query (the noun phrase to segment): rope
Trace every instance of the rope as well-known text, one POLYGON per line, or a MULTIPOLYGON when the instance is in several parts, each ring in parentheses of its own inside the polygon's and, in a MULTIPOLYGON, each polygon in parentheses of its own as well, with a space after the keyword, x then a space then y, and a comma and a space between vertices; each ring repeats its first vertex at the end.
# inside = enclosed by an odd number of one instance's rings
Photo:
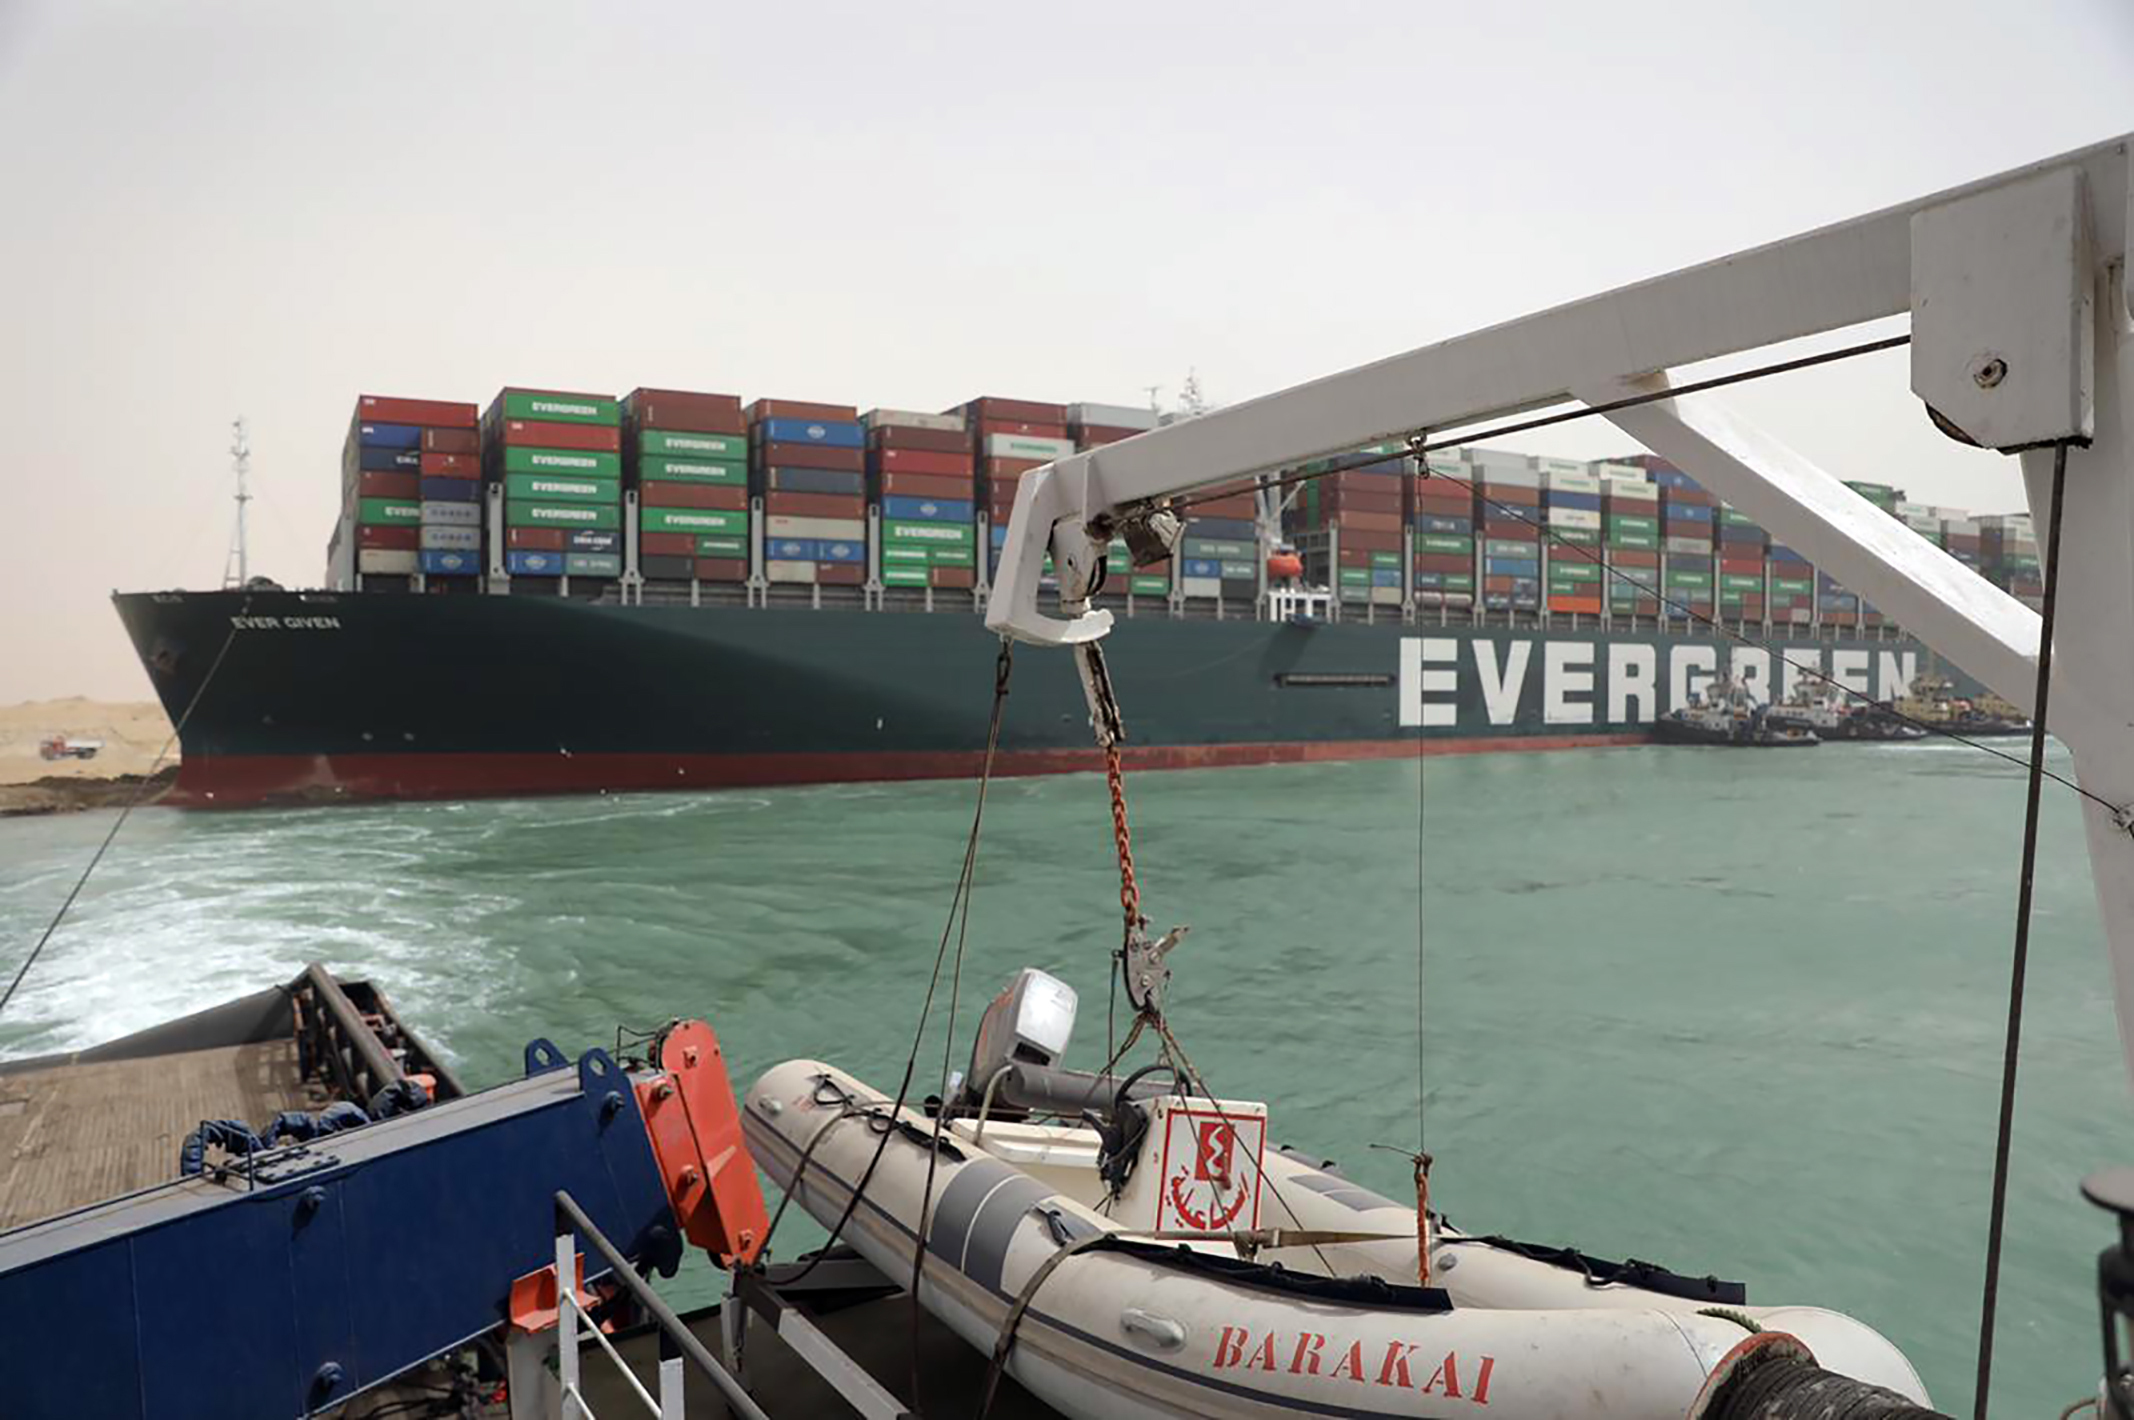
POLYGON ((1416 1002, 1415 1014, 1418 1130, 1418 1157, 1427 1157, 1425 1062, 1425 858, 1426 793, 1423 728, 1418 724, 1418 769, 1416 876, 1416 1002))
POLYGON ((2013 1120, 2032 909, 2058 580, 2068 444, 2055 445, 2052 481, 2052 505, 2048 528, 2030 765, 2006 1028, 1973 1411, 1975 1420, 1985 1420, 1988 1407, 2013 1120))
POLYGON ((1125 938, 1130 942, 1136 933, 1147 925, 1140 907, 1140 896, 1133 858, 1124 791, 1122 755, 1117 741, 1104 745, 1105 764, 1115 843, 1121 881, 1119 896, 1124 918, 1125 938))
POLYGON ((218 673, 237 633, 238 625, 248 615, 251 599, 245 598, 208 671, 167 738, 135 792, 126 803, 32 949, 0 997, 0 1012, 4 1012, 76 901, 135 808, 144 802, 156 775, 218 673))
POLYGON ((994 695, 975 811, 950 915, 955 931, 955 953, 951 976, 951 992, 942 1053, 941 1080, 914 1247, 910 1300, 912 1342, 910 1353, 912 1402, 915 1413, 923 1413, 919 1364, 923 1315, 919 1297, 942 1134, 949 1112, 948 1087, 973 885, 983 815, 1012 671, 1013 641, 1003 636, 996 661, 994 695))

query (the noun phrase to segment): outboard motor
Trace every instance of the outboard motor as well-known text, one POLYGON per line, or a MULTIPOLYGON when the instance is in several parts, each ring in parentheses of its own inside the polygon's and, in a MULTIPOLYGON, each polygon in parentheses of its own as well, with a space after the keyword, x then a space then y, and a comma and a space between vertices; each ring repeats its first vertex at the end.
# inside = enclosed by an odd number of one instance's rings
POLYGON ((978 1105, 1003 1071, 1018 1065, 1054 1068, 1070 1041, 1078 1006, 1077 992, 1056 977, 1035 968, 1024 968, 989 1004, 980 1023, 962 1093, 967 1104, 978 1105))

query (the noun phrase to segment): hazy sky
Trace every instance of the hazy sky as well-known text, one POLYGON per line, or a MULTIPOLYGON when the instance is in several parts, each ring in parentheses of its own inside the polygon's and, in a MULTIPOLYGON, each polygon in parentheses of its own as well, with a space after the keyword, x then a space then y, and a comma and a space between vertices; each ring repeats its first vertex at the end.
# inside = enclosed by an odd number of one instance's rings
MULTIPOLYGON (((340 443, 359 391, 484 402, 506 382, 608 392, 650 385, 933 409, 979 394, 1134 402, 1196 367, 1211 398, 1232 401, 2134 129, 2134 7, 2123 1, 1734 4, 893 5, 197 4, 0 0, 0 413, 8 445, 0 492, 0 702, 77 693, 143 699, 151 693, 106 599, 109 590, 217 585, 229 534, 228 420, 248 416, 254 445, 253 569, 294 585, 316 582, 337 506, 340 443)), ((1924 500, 2003 510, 2021 499, 2014 465, 1936 436, 1907 395, 1902 354, 1742 395, 1738 404, 1844 475, 1899 483, 1924 500)), ((1624 448, 1596 422, 1515 446, 1578 458, 1624 448)))

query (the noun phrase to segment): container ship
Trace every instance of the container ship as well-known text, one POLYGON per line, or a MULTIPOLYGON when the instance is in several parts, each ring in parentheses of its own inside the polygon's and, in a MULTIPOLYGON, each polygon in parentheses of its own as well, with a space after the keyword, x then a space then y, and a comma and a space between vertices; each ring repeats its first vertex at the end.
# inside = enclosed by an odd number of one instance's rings
MULTIPOLYGON (((1055 458, 1155 428, 1150 410, 982 397, 939 414, 651 389, 620 397, 509 387, 488 405, 361 396, 342 451, 343 503, 322 588, 119 594, 117 610, 182 740, 183 764, 168 803, 192 807, 939 778, 977 772, 994 646, 980 616, 1019 477, 1055 458)), ((1591 464, 1476 449, 1424 463, 1388 444, 1293 492, 1248 480, 1194 504, 1171 562, 1135 568, 1115 545, 1101 601, 1126 622, 1111 644, 1117 672, 1136 684, 1128 763, 1162 768, 1635 743, 1721 673, 1763 699, 1784 698, 1816 673, 1884 701, 1936 666, 1929 651, 1679 471, 1653 458, 1591 464)), ((1052 773, 1095 768, 1084 700, 1065 658, 1025 657, 1005 709, 998 773, 1052 773)), ((2037 570, 2027 526, 1949 517, 1931 533, 1957 556, 2022 593, 2037 570)), ((1856 491, 1928 531, 1897 489, 1862 483, 1856 491)))

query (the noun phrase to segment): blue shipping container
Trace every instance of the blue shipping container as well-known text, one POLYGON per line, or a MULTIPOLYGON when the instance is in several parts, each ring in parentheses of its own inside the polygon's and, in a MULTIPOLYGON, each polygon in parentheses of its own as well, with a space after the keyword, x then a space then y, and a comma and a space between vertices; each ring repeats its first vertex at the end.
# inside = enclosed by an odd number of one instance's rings
POLYGON ((1538 577, 1540 573, 1540 559, 1485 557, 1485 575, 1524 577, 1538 577))
POLYGON ((567 532, 566 548, 572 552, 619 552, 622 546, 622 534, 615 530, 578 529, 567 532))
POLYGON ((423 501, 442 502, 474 503, 479 501, 481 485, 477 480, 447 477, 425 477, 420 480, 420 496, 423 501))
POLYGON ((456 550, 425 550, 420 553, 420 568, 425 575, 439 576, 460 575, 477 575, 481 570, 481 558, 477 552, 456 550))
POLYGON ((1215 560, 1187 559, 1183 563, 1183 576, 1195 578, 1220 578, 1220 562, 1215 560))
POLYGON ((564 569, 564 555, 554 552, 531 550, 509 550, 506 555, 506 571, 512 575, 535 576, 560 576, 564 569))
POLYGON ((858 422, 828 421, 782 418, 772 418, 761 421, 755 426, 763 442, 810 443, 833 447, 860 449, 864 447, 865 437, 864 426, 858 422))
POLYGON ((1701 488, 1694 480, 1679 470, 1665 466, 1648 469, 1648 477, 1651 482, 1664 488, 1673 488, 1695 490, 1701 488))
POLYGON ((364 447, 359 449, 359 467, 363 472, 404 471, 418 469, 420 465, 420 455, 419 450, 376 447, 364 447))
POLYGON ((1231 540, 1253 540, 1256 536, 1256 523, 1251 519, 1200 518, 1188 515, 1184 521, 1187 535, 1200 538, 1231 540))
POLYGON ((1399 568, 1373 568, 1372 573, 1372 586, 1377 587, 1399 587, 1403 584, 1399 568))
POLYGON ((1712 523, 1714 519, 1714 508, 1704 505, 1677 503, 1670 501, 1665 504, 1665 518, 1672 520, 1712 523))
POLYGON ((883 517, 903 521, 909 520, 943 522, 968 523, 973 520, 975 510, 974 501, 920 498, 904 496, 891 496, 881 499, 883 517))
POLYGON ((365 448, 420 449, 422 430, 420 426, 378 423, 360 425, 358 433, 359 446, 365 448))
POLYGON ((784 561, 818 561, 819 540, 782 538, 767 541, 765 545, 765 558, 784 561))
POLYGON ((864 494, 865 475, 858 472, 786 467, 773 467, 766 470, 765 481, 768 490, 789 492, 849 496, 864 494))
POLYGON ((1556 490, 1544 490, 1543 499, 1546 506, 1560 508, 1596 511, 1601 510, 1601 495, 1596 493, 1556 490))
POLYGON ((1471 535, 1473 530, 1473 519, 1465 517, 1452 517, 1429 514, 1418 514, 1413 521, 1417 529, 1424 532, 1458 535, 1471 535))
POLYGON ((865 561, 866 551, 864 542, 849 540, 833 540, 825 539, 818 542, 816 557, 818 561, 829 563, 860 563, 865 561))

